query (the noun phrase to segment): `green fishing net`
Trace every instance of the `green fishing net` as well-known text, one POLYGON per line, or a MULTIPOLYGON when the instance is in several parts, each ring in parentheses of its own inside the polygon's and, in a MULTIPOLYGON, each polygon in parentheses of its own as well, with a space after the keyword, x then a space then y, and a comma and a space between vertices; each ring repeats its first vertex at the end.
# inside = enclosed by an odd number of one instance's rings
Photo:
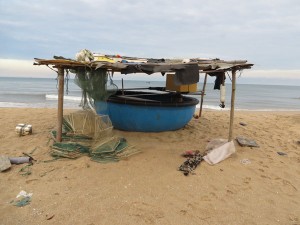
POLYGON ((128 144, 125 138, 113 137, 112 138, 108 138, 102 141, 97 142, 91 149, 90 154, 93 161, 107 162, 108 161, 119 161, 122 157, 121 153, 128 147, 128 144))
MULTIPOLYGON (((64 116, 63 121, 63 129, 62 142, 54 142, 51 148, 51 155, 56 158, 66 158, 75 159, 84 155, 90 156, 93 161, 104 163, 107 162, 115 162, 139 152, 135 147, 129 145, 124 138, 114 136, 112 123, 107 115, 98 115, 90 110, 83 110, 76 112, 64 116)), ((51 137, 55 140, 56 136, 56 132, 51 130, 51 137)))
MULTIPOLYGON (((106 102, 109 96, 117 92, 118 87, 114 84, 110 74, 106 69, 99 68, 97 69, 87 67, 85 68, 80 68, 70 71, 76 74, 74 82, 81 88, 82 92, 82 96, 81 107, 84 109, 95 109, 95 101, 106 102)), ((102 106, 105 107, 105 105, 102 106)))

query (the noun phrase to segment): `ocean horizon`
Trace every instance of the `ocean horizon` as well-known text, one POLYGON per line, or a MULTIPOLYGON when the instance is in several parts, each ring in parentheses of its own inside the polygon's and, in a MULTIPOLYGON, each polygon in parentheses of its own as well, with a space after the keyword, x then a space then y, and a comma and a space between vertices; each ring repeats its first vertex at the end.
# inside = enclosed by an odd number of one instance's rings
MULTIPOLYGON (((0 108, 6 107, 19 108, 56 108, 58 96, 57 93, 57 80, 54 78, 42 78, 20 77, 0 77, 0 108)), ((237 79, 235 110, 264 111, 300 111, 300 86, 282 85, 248 84, 239 84, 237 79)), ((220 91, 213 89, 214 83, 208 83, 206 87, 206 94, 204 98, 203 108, 214 110, 229 110, 231 97, 231 82, 227 80, 226 87, 226 96, 225 109, 220 108, 220 91)), ((67 86, 65 86, 64 107, 74 109, 80 109, 81 95, 81 89, 74 83, 74 79, 70 79, 67 86)), ((164 81, 124 80, 124 88, 165 87, 165 81, 164 81)), ((121 80, 113 80, 120 90, 121 88, 121 80)), ((201 80, 197 87, 197 91, 202 90, 203 81, 201 80)), ((200 100, 201 95, 189 95, 200 100)))

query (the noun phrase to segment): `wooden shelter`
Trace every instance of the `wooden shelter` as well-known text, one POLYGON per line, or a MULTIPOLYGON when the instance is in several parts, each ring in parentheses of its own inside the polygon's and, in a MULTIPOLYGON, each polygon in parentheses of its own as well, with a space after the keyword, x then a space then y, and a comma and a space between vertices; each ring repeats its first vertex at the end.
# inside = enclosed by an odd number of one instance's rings
POLYGON ((201 94, 201 101, 199 115, 201 117, 206 84, 208 75, 213 76, 224 76, 224 73, 228 71, 232 73, 232 88, 231 97, 230 120, 230 124, 228 137, 228 141, 231 141, 233 137, 233 127, 235 103, 236 79, 236 72, 245 69, 250 69, 253 65, 244 60, 230 61, 226 61, 218 59, 204 59, 196 58, 190 59, 188 63, 183 63, 183 59, 169 59, 157 60, 157 62, 153 62, 153 59, 149 60, 144 58, 142 59, 134 57, 122 57, 123 59, 138 60, 143 61, 143 63, 128 63, 104 61, 100 61, 82 62, 70 59, 66 59, 62 57, 54 57, 54 59, 34 59, 35 61, 34 65, 42 65, 51 66, 55 69, 57 69, 58 79, 58 103, 57 140, 60 143, 62 139, 63 105, 65 70, 71 69, 86 68, 95 69, 104 68, 113 72, 130 73, 142 73, 144 72, 150 74, 153 72, 159 72, 163 73, 168 72, 173 72, 177 69, 184 69, 188 67, 196 67, 199 71, 199 73, 205 73, 205 77, 203 87, 201 94))

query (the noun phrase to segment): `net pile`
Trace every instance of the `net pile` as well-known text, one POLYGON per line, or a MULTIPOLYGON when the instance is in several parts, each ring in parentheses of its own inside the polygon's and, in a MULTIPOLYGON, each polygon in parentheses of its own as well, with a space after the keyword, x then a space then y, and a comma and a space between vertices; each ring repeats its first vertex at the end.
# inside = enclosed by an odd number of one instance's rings
POLYGON ((77 138, 78 136, 84 139, 91 139, 95 141, 103 139, 112 136, 112 131, 113 127, 111 121, 107 115, 97 115, 90 110, 84 110, 78 111, 64 116, 63 121, 63 129, 64 133, 67 133, 69 137, 77 138))
POLYGON ((51 154, 53 157, 58 158, 60 157, 65 158, 75 159, 83 155, 84 154, 88 154, 89 152, 89 148, 83 145, 76 143, 68 142, 70 143, 61 143, 57 142, 53 144, 51 154))
POLYGON ((118 161, 123 157, 122 153, 128 146, 126 139, 122 138, 114 137, 110 138, 109 138, 102 140, 104 141, 99 141, 92 147, 90 152, 91 158, 94 161, 100 162, 113 161, 118 161))
MULTIPOLYGON (((87 155, 91 157, 91 160, 98 162, 115 162, 139 152, 137 149, 127 143, 126 139, 119 137, 113 136, 113 127, 109 118, 107 115, 97 115, 91 111, 87 110, 83 110, 64 116, 63 121, 63 129, 62 142, 54 142, 51 149, 51 155, 56 158, 66 158, 75 159, 83 155, 87 155)), ((56 136, 56 131, 50 131, 54 141, 56 136)))

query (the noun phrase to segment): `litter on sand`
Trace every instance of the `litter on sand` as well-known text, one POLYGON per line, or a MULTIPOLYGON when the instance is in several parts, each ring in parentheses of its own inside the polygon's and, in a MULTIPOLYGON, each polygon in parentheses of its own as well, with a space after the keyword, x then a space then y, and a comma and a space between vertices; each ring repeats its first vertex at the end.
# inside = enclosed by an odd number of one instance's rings
POLYGON ((238 123, 242 126, 247 126, 247 123, 243 122, 238 123))
POLYGON ((246 165, 251 163, 252 162, 248 159, 243 159, 239 161, 242 163, 240 164, 246 165))
POLYGON ((9 159, 9 157, 5 156, 0 156, 0 172, 6 171, 7 170, 11 167, 11 163, 9 159))
POLYGON ((23 191, 19 191, 21 192, 16 196, 17 200, 11 202, 14 206, 21 207, 25 206, 29 204, 30 204, 33 193, 27 193, 26 191, 22 190, 23 191))
POLYGON ((13 164, 20 164, 27 163, 29 164, 25 166, 18 172, 22 175, 27 175, 31 174, 31 168, 28 168, 33 165, 32 162, 33 158, 31 157, 25 156, 27 157, 14 157, 0 156, 0 171, 2 172, 8 170, 12 165, 13 164))
POLYGON ((236 139, 240 146, 245 147, 259 147, 259 145, 257 144, 255 140, 249 139, 245 137, 241 136, 237 136, 236 139))
POLYGON ((32 125, 28 124, 18 124, 16 127, 15 132, 16 130, 16 132, 19 136, 23 136, 32 134, 32 125))
POLYGON ((203 158, 205 161, 211 165, 217 164, 218 163, 224 160, 234 153, 235 153, 235 147, 233 141, 230 141, 213 149, 209 152, 203 158))
POLYGON ((277 152, 278 155, 282 156, 286 156, 288 154, 284 152, 277 152))
POLYGON ((228 140, 227 139, 217 138, 218 139, 213 139, 209 141, 207 145, 206 144, 205 152, 208 153, 212 150, 221 146, 228 142, 228 140))
POLYGON ((235 153, 235 147, 233 141, 229 142, 227 140, 223 139, 213 139, 207 144, 205 153, 201 154, 199 150, 194 151, 192 150, 188 150, 180 155, 186 158, 187 158, 185 162, 183 162, 177 170, 182 171, 185 176, 189 175, 191 173, 195 170, 202 160, 205 160, 208 164, 213 165, 218 163, 224 160, 234 153, 235 153))
POLYGON ((31 169, 32 171, 32 165, 34 164, 30 163, 24 166, 19 170, 19 174, 23 176, 27 176, 32 174, 31 169))
POLYGON ((12 165, 13 164, 20 164, 27 163, 31 163, 33 159, 32 158, 32 157, 27 156, 25 157, 9 157, 9 159, 12 165))
POLYGON ((203 159, 203 158, 199 151, 187 151, 181 155, 187 158, 185 162, 179 167, 179 171, 182 171, 185 176, 187 176, 194 171, 203 159))

